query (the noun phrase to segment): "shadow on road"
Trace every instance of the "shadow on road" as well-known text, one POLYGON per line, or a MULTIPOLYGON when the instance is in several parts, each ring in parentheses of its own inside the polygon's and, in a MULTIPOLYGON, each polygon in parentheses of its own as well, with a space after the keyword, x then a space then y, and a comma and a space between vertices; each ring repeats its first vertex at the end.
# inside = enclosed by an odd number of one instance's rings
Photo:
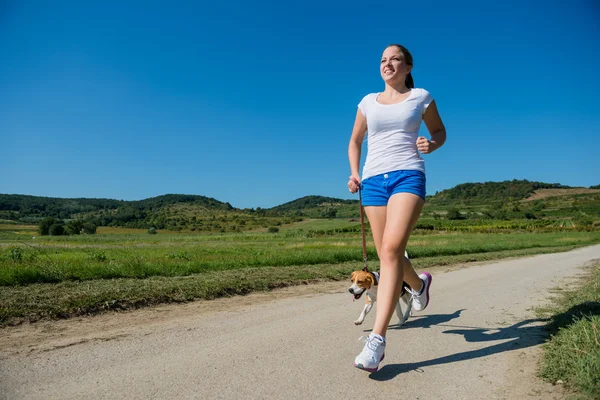
MULTIPOLYGON (((443 324, 448 322, 456 318, 460 317, 460 314, 466 309, 462 309, 450 314, 434 314, 422 316, 410 317, 408 321, 404 325, 400 325, 396 324, 388 326, 388 330, 393 330, 413 328, 430 328, 431 326, 443 324)), ((371 332, 373 329, 365 329, 364 332, 371 332)))
MULTIPOLYGON (((508 351, 525 348, 543 343, 548 335, 545 324, 531 325, 538 322, 549 321, 545 319, 528 319, 507 327, 495 328, 482 328, 458 327, 467 329, 454 329, 445 331, 442 333, 463 335, 466 341, 471 343, 512 339, 501 343, 479 349, 462 352, 415 363, 397 364, 389 364, 384 366, 377 372, 371 374, 370 378, 380 381, 390 380, 402 373, 413 371, 422 372, 421 368, 430 366, 439 365, 474 359, 508 351)), ((421 319, 416 319, 411 327, 417 327, 421 319)), ((434 325, 424 321, 421 326, 428 327, 434 325)), ((433 315, 433 321, 439 319, 441 315, 433 315)), ((444 326, 452 326, 438 322, 437 325, 444 326)), ((451 316, 463 310, 459 310, 451 316)))

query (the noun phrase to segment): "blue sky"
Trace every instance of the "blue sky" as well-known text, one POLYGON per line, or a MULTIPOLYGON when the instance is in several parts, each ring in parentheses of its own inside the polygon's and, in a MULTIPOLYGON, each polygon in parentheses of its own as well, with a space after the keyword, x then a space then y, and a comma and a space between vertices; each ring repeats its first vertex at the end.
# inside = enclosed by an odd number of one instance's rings
POLYGON ((357 104, 365 94, 384 89, 378 70, 380 54, 389 43, 401 43, 413 53, 415 84, 432 92, 448 133, 447 145, 426 157, 429 195, 461 183, 525 179, 577 186, 600 185, 599 136, 600 119, 599 102, 600 5, 595 1, 467 2, 393 2, 389 5, 364 2, 271 2, 97 1, 4 1, 0 2, 0 193, 63 197, 89 197, 137 200, 169 193, 202 194, 239 207, 271 207, 311 194, 353 199, 346 186, 349 173, 347 148, 357 104))

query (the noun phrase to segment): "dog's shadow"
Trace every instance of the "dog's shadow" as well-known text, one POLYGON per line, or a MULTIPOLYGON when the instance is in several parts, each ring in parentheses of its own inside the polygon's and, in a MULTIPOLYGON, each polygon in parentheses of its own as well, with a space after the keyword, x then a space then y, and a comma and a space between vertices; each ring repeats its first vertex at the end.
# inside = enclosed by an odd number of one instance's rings
MULTIPOLYGON (((548 321, 547 319, 528 319, 507 327, 495 328, 474 328, 446 330, 442 333, 449 334, 456 334, 463 335, 467 342, 479 342, 512 339, 508 341, 480 349, 462 352, 414 363, 384 365, 380 370, 370 375, 370 378, 380 381, 390 380, 394 378, 399 374, 411 371, 420 371, 424 367, 480 358, 507 351, 524 348, 537 345, 544 342, 548 334, 544 324, 540 325, 527 326, 535 322, 548 321)), ((420 322, 417 319, 415 323, 420 322)))
MULTIPOLYGON (((399 330, 397 329, 420 328, 429 328, 435 325, 446 323, 456 318, 460 317, 461 313, 466 309, 462 309, 450 314, 435 314, 420 316, 414 316, 410 317, 403 325, 394 324, 388 326, 388 330, 390 329, 399 330)), ((364 332, 371 332, 373 329, 365 329, 364 332)))

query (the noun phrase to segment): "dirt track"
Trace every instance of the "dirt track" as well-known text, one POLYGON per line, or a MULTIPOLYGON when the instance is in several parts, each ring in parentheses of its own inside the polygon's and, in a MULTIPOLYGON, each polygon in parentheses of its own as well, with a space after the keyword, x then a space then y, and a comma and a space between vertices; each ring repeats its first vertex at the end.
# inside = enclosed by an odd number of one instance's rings
POLYGON ((386 357, 379 372, 370 374, 353 367, 352 362, 362 347, 357 338, 368 333, 374 322, 373 311, 362 326, 352 325, 363 305, 362 301, 354 302, 346 291, 349 282, 308 286, 227 299, 165 306, 125 313, 21 326, 0 330, 0 399, 77 399, 268 398, 304 399, 377 398, 444 399, 483 398, 562 398, 560 387, 540 382, 535 376, 536 364, 545 333, 530 308, 548 300, 549 289, 557 285, 567 285, 582 272, 580 267, 591 260, 600 258, 600 244, 566 253, 544 255, 474 266, 446 273, 435 273, 432 288, 432 302, 426 311, 415 315, 401 328, 393 327, 389 330, 386 357))

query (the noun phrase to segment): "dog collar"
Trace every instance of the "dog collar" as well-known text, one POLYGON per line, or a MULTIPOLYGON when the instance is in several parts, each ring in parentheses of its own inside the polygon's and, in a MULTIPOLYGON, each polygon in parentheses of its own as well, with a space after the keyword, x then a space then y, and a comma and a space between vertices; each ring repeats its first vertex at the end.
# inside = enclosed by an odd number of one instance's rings
POLYGON ((379 272, 368 272, 373 276, 374 280, 374 286, 378 286, 379 276, 379 272))

